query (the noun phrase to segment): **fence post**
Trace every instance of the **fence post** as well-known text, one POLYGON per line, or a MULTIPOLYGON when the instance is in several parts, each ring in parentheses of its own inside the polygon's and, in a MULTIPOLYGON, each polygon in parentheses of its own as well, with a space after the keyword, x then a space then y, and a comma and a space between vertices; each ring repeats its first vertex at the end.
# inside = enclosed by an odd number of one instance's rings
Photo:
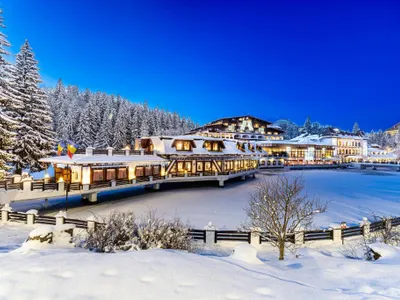
POLYGON ((260 245, 260 233, 259 235, 260 230, 255 228, 251 230, 250 243, 251 245, 255 247, 259 247, 260 245))
POLYGON ((1 217, 2 223, 4 223, 8 222, 9 218, 8 214, 12 211, 11 206, 10 208, 9 204, 5 204, 3 208, 1 210, 1 217))
POLYGON ((29 226, 33 226, 35 222, 35 217, 36 215, 32 212, 27 212, 27 225, 29 226))
POLYGON ((88 231, 95 231, 96 227, 96 222, 94 216, 89 216, 87 219, 87 227, 88 231))
POLYGON ((116 187, 116 181, 117 180, 113 179, 111 181, 111 187, 116 187))
POLYGON ((390 232, 392 226, 391 223, 391 218, 388 218, 384 220, 384 225, 387 232, 390 232))
POLYGON ((362 226, 363 237, 365 238, 369 238, 370 234, 370 224, 371 224, 368 220, 368 219, 364 217, 360 225, 361 226, 362 226))
POLYGON ((215 225, 213 225, 211 221, 203 228, 206 230, 206 245, 211 246, 215 244, 216 233, 216 229, 215 225))
POLYGON ((62 179, 62 181, 58 181, 58 191, 62 191, 60 192, 64 193, 65 187, 65 183, 62 179))
POLYGON ((296 231, 294 235, 294 241, 296 246, 300 246, 304 244, 304 231, 296 231))
POLYGON ((66 214, 67 213, 63 211, 59 211, 59 213, 55 216, 56 218, 56 226, 61 225, 63 225, 65 222, 66 214))
POLYGON ((109 156, 113 156, 113 147, 108 147, 106 148, 107 152, 108 157, 109 156))
POLYGON ((333 228, 333 234, 332 232, 333 242, 336 243, 342 243, 342 229, 340 228, 333 228))
POLYGON ((22 185, 22 189, 24 192, 27 191, 31 191, 32 185, 33 180, 30 178, 26 178, 21 181, 22 185))

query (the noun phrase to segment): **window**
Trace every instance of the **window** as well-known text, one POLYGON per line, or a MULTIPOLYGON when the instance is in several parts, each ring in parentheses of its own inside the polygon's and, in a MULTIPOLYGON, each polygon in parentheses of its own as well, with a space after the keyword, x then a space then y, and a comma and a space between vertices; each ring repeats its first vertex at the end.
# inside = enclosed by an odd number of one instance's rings
POLYGON ((215 151, 220 151, 219 146, 219 144, 217 143, 213 143, 212 150, 215 151))
POLYGON ((206 165, 204 167, 205 171, 210 171, 211 169, 211 162, 207 162, 203 163, 206 165))
POLYGON ((192 150, 191 145, 191 141, 177 141, 175 146, 177 151, 190 151, 192 150))
POLYGON ((127 169, 125 168, 119 168, 118 171, 118 179, 124 179, 128 178, 127 173, 127 169))
POLYGON ((145 169, 145 176, 151 176, 152 174, 152 167, 151 166, 147 166, 145 169))
POLYGON ((153 166, 153 175, 159 175, 160 173, 160 166, 153 166))
POLYGON ((116 178, 116 174, 115 169, 107 169, 106 176, 107 180, 112 180, 116 178))
POLYGON ((144 175, 144 167, 136 167, 136 172, 135 170, 136 176, 137 177, 143 177, 144 175))
POLYGON ((203 170, 203 163, 201 162, 197 162, 196 167, 196 168, 198 172, 202 172, 203 170))
POLYGON ((103 181, 104 179, 104 174, 103 170, 93 170, 93 181, 103 181))

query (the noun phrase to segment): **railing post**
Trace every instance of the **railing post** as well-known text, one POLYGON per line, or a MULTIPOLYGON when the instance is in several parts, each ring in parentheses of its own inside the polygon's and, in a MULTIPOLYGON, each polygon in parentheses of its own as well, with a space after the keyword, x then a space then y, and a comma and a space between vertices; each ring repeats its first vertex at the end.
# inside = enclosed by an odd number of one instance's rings
POLYGON ((153 180, 153 176, 149 176, 149 182, 152 182, 153 180))
POLYGON ((111 147, 107 147, 107 155, 109 156, 113 156, 113 148, 111 147))
POLYGON ((206 229, 206 245, 211 246, 212 246, 215 244, 216 234, 216 227, 211 223, 213 222, 209 222, 204 228, 205 231, 206 229))
POLYGON ((38 214, 37 210, 30 210, 26 212, 27 216, 27 225, 29 226, 33 226, 35 223, 35 218, 37 215, 38 214))
POLYGON ((130 154, 130 149, 129 148, 125 148, 125 156, 129 156, 130 154))
POLYGON ((304 244, 304 231, 296 231, 294 235, 294 241, 296 246, 300 246, 304 244))
POLYGON ((63 181, 59 181, 58 183, 57 190, 60 191, 64 192, 65 188, 65 182, 63 181))
POLYGON ((251 245, 257 247, 260 245, 260 237, 259 230, 257 229, 253 229, 251 230, 250 243, 251 245))
POLYGON ((55 216, 56 218, 56 226, 63 225, 65 222, 66 215, 67 215, 65 211, 59 211, 59 213, 55 216))
POLYGON ((92 147, 87 147, 86 150, 86 156, 93 156, 93 152, 94 148, 92 147))
POLYGON ((94 216, 89 216, 87 219, 87 227, 88 231, 95 231, 96 229, 96 222, 94 216))
POLYGON ((342 243, 342 229, 340 228, 334 228, 333 231, 332 235, 333 237, 333 242, 336 243, 342 243))
POLYGON ((360 225, 361 226, 362 226, 363 237, 366 239, 369 238, 370 234, 370 224, 371 224, 368 219, 364 217, 360 225))
POLYGON ((388 218, 384 220, 384 224, 386 232, 390 232, 391 228, 392 228, 392 224, 390 223, 392 223, 390 218, 388 218))
POLYGON ((21 181, 22 185, 22 189, 24 192, 27 191, 31 191, 32 187, 32 181, 34 181, 30 178, 26 178, 21 181))
POLYGON ((143 156, 144 156, 144 149, 140 149, 140 155, 143 156))
POLYGON ((4 223, 8 222, 9 218, 9 212, 13 211, 12 210, 12 208, 8 205, 10 204, 5 204, 3 208, 1 210, 1 217, 2 223, 4 223))
POLYGON ((116 187, 116 181, 117 180, 113 179, 111 181, 111 187, 116 187))

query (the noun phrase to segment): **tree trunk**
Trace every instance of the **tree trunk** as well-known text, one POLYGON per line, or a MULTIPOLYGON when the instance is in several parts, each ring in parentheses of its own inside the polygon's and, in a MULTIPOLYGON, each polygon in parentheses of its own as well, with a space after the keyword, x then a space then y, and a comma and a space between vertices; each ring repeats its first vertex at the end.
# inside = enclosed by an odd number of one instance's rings
POLYGON ((285 245, 284 241, 279 241, 279 260, 284 260, 284 255, 285 245))

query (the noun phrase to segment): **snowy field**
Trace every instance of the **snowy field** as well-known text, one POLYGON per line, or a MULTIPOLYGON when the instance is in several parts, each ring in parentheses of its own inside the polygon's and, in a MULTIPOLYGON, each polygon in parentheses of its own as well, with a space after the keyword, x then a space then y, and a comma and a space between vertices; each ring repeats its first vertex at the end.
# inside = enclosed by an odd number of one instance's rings
MULTIPOLYGON (((227 243, 200 250, 197 255, 180 251, 166 250, 135 251, 110 254, 93 253, 79 248, 68 247, 34 250, 22 245, 31 229, 27 225, 0 224, 0 300, 17 299, 64 299, 93 300, 117 299, 214 300, 237 299, 255 300, 270 299, 400 299, 400 279, 398 272, 400 265, 400 248, 378 244, 373 246, 383 257, 374 262, 344 258, 342 245, 314 245, 299 250, 299 258, 289 253, 285 261, 278 261, 276 250, 265 244, 259 249, 258 258, 231 255, 234 244, 227 243)), ((106 215, 112 210, 130 210, 139 215, 150 207, 156 208, 159 213, 171 217, 177 214, 190 221, 196 227, 202 227, 210 220, 219 227, 235 228, 245 220, 244 208, 254 184, 263 177, 260 173, 257 179, 244 182, 232 182, 224 188, 209 185, 200 187, 176 186, 157 192, 146 192, 141 189, 129 189, 122 193, 104 194, 97 205, 83 206, 77 198, 70 199, 68 216, 84 218, 92 214, 106 215)), ((325 226, 342 221, 355 224, 364 216, 370 215, 371 211, 388 215, 400 215, 399 199, 400 179, 398 173, 346 170, 342 171, 321 171, 289 172, 291 176, 303 173, 308 193, 330 202, 329 211, 316 219, 318 226, 325 226)), ((15 210, 25 210, 43 205, 43 202, 25 202, 13 205, 15 210)), ((49 202, 50 207, 42 211, 50 214, 64 207, 63 199, 49 202)))
POLYGON ((398 272, 400 265, 400 248, 376 245, 384 257, 375 262, 343 258, 339 246, 321 249, 301 249, 299 258, 289 257, 284 261, 278 261, 276 254, 267 248, 259 252, 258 259, 245 262, 242 257, 230 256, 230 250, 219 248, 203 250, 203 254, 192 254, 180 251, 162 250, 135 251, 110 254, 99 254, 76 248, 69 248, 33 250, 25 247, 17 249, 27 235, 26 226, 0 225, 0 240, 4 251, 0 253, 0 300, 17 299, 71 299, 84 300, 133 299, 152 300, 156 299, 175 300, 209 300, 244 299, 248 300, 279 299, 400 299, 400 279, 398 272), (9 249, 3 245, 12 245, 9 249))
MULTIPOLYGON (((165 186, 160 192, 146 192, 142 189, 127 189, 122 192, 103 194, 96 205, 82 205, 77 197, 70 199, 69 204, 68 216, 71 217, 84 219, 93 214, 106 216, 111 210, 132 211, 139 215, 150 207, 156 209, 158 213, 167 217, 178 215, 184 220, 189 220, 193 227, 202 228, 211 220, 218 228, 236 229, 246 219, 244 208, 247 204, 249 196, 258 180, 266 175, 258 174, 256 180, 250 179, 244 182, 239 181, 228 183, 223 189, 210 184, 200 187, 184 185, 165 186)), ((376 213, 387 215, 400 216, 400 174, 395 172, 348 170, 311 170, 307 171, 292 171, 287 174, 292 176, 303 175, 308 195, 314 195, 324 201, 330 201, 327 213, 316 216, 316 227, 325 227, 345 221, 349 224, 357 224, 364 217, 369 217, 376 213)), ((44 202, 25 202, 12 204, 15 211, 25 211, 31 208, 43 208, 44 202)), ((65 199, 49 201, 50 208, 40 213, 54 214, 65 207, 65 199)))

